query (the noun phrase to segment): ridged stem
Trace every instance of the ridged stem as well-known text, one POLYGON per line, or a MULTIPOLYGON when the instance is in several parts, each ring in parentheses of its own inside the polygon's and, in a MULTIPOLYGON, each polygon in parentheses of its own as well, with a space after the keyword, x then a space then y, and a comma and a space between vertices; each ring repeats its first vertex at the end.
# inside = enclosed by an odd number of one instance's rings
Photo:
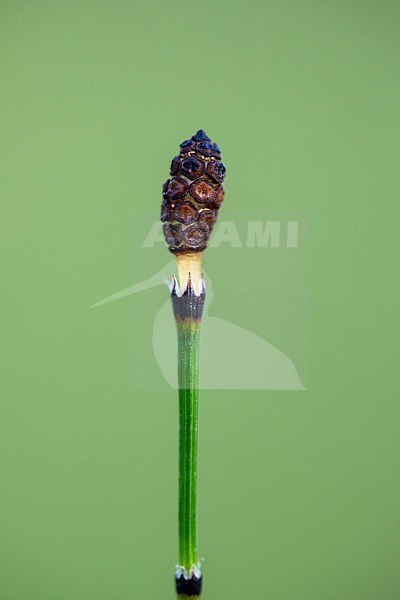
POLYGON ((178 345, 179 414, 179 564, 188 571, 199 562, 199 557, 197 543, 197 467, 198 445, 198 406, 200 319, 187 318, 181 319, 177 317, 178 345))

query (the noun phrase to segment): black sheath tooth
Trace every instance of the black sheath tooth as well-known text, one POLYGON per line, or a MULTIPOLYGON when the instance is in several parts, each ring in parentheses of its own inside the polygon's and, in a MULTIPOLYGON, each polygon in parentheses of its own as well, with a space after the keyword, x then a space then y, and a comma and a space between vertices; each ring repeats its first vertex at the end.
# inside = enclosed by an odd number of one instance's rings
POLYGON ((195 292, 190 283, 189 283, 181 296, 176 293, 176 286, 174 285, 171 294, 174 315, 176 319, 198 321, 202 318, 206 295, 204 288, 198 296, 195 292))

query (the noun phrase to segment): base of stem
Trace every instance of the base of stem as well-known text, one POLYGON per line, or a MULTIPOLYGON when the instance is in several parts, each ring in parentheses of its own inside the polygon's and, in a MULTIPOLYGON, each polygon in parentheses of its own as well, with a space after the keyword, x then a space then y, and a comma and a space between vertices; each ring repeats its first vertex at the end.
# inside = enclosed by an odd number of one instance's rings
POLYGON ((185 578, 184 575, 179 575, 181 576, 175 578, 176 587, 176 591, 179 599, 190 598, 194 599, 199 597, 201 593, 202 581, 202 577, 197 577, 193 575, 189 578, 185 578))

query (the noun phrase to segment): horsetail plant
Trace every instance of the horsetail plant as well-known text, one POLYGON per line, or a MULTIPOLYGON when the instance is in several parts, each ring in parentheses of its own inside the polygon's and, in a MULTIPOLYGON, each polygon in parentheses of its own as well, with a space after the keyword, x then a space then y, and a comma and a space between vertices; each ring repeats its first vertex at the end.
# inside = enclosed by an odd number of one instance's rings
POLYGON ((176 591, 179 598, 200 598, 202 582, 201 567, 197 542, 197 484, 199 361, 200 326, 206 294, 201 270, 202 252, 206 249, 209 236, 216 220, 219 209, 224 197, 222 183, 225 173, 225 167, 221 161, 221 152, 217 145, 213 143, 203 130, 199 131, 180 145, 180 154, 172 160, 170 173, 172 177, 164 183, 161 213, 164 235, 170 251, 176 255, 178 277, 173 277, 170 287, 173 311, 177 327, 179 402, 179 489, 178 495, 179 559, 175 574, 176 591))

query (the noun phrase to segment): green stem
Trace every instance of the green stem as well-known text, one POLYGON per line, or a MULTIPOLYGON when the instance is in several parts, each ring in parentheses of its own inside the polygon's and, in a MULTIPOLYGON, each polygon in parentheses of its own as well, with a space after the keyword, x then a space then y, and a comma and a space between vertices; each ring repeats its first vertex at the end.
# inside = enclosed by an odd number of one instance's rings
POLYGON ((179 557, 180 565, 188 571, 199 562, 197 543, 197 466, 198 444, 198 409, 200 319, 187 318, 181 319, 177 317, 178 343, 178 370, 179 392, 179 557))

